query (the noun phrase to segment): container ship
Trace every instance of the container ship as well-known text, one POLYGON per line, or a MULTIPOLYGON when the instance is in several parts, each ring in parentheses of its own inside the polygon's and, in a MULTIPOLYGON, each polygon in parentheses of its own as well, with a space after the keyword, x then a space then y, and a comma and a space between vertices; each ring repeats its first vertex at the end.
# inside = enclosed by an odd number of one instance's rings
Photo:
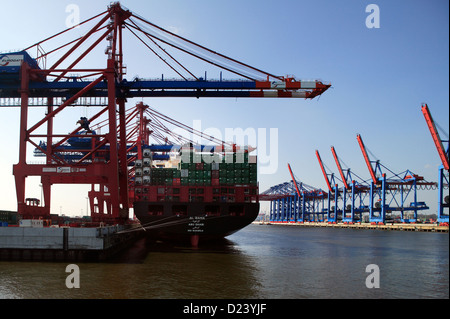
MULTIPOLYGON (((255 149, 250 146, 239 146, 215 139, 211 136, 201 135, 213 141, 216 145, 199 145, 186 138, 180 143, 171 142, 148 118, 144 117, 144 112, 159 123, 168 118, 140 102, 128 112, 133 115, 134 110, 139 111, 136 127, 129 127, 129 131, 138 132, 136 138, 130 138, 127 142, 128 192, 129 202, 135 216, 150 238, 167 240, 190 241, 194 247, 200 241, 218 239, 225 237, 243 228, 255 220, 259 212, 259 196, 257 176, 257 157, 251 154, 255 149), (150 136, 159 143, 151 145, 150 136), (162 141, 155 138, 157 136, 164 137, 162 141)), ((108 162, 109 144, 97 146, 90 156, 86 150, 97 144, 99 126, 92 130, 86 118, 81 118, 77 123, 83 128, 56 148, 56 155, 69 162, 75 162, 83 158, 95 162, 101 161, 108 162)), ((48 146, 42 141, 34 151, 34 156, 44 156, 48 146)), ((91 206, 91 213, 103 205, 91 206)), ((97 196, 98 192, 90 192, 89 196, 97 196)), ((164 133, 172 132, 165 127, 164 133)))
POLYGON ((143 149, 142 158, 135 161, 134 196, 134 213, 147 233, 148 237, 173 240, 189 240, 194 247, 199 241, 223 238, 243 228, 255 220, 259 212, 259 207, 256 156, 250 156, 248 150, 223 152, 201 152, 191 145, 181 149, 178 155, 166 158, 156 152, 161 146, 153 145, 143 149))
MULTIPOLYGON (((213 98, 298 98, 313 99, 331 87, 317 80, 299 81, 291 76, 277 76, 233 59, 166 30, 121 7, 119 2, 109 5, 106 11, 80 23, 85 24, 99 17, 94 26, 84 25, 89 31, 76 39, 45 52, 41 48, 42 44, 61 35, 67 36, 71 27, 27 48, 37 50, 37 58, 33 59, 24 51, 0 54, 0 99, 5 98, 4 106, 20 107, 19 162, 13 166, 18 212, 21 217, 49 217, 51 209, 51 187, 57 184, 91 184, 92 188, 88 195, 92 221, 102 223, 128 223, 130 207, 134 206, 134 212, 148 232, 160 236, 197 238, 202 237, 223 237, 243 227, 256 218, 259 208, 255 163, 243 152, 244 161, 228 161, 227 157, 238 157, 238 152, 200 152, 200 161, 195 161, 198 150, 184 153, 194 161, 182 160, 175 165, 160 162, 150 144, 144 140, 149 137, 144 117, 139 118, 139 124, 130 130, 135 114, 144 114, 144 106, 126 114, 125 104, 128 100, 154 97, 213 98), (150 79, 136 77, 127 80, 122 43, 124 26, 148 49, 183 79, 158 78, 150 79), (77 128, 69 133, 55 134, 55 127, 66 127, 65 123, 56 124, 55 116, 72 106, 96 107, 90 117, 81 118, 79 122, 84 131, 77 128), (166 49, 175 50, 220 69, 220 80, 207 80, 207 75, 198 77, 170 54, 166 49), (40 176, 43 201, 38 206, 36 198, 25 198, 27 177, 40 176), (95 61, 84 57, 97 50, 104 39, 107 43, 106 49, 100 49, 107 56, 105 67, 88 67, 95 61), (47 107, 45 116, 28 128, 28 111, 31 106, 47 107), (35 155, 46 157, 45 162, 37 164, 27 162, 27 150, 28 146, 35 147, 35 155), (95 134, 89 127, 90 122, 104 120, 107 132, 95 134), (238 80, 222 80, 222 70, 239 76, 238 80), (86 42, 94 42, 86 50, 78 51, 86 42), (139 153, 146 149, 150 149, 148 158, 139 153), (46 67, 47 59, 53 61, 51 67, 46 67), (152 49, 155 44, 162 55, 152 49), (101 35, 97 38, 97 32, 105 28, 101 35), (68 65, 68 69, 61 69, 60 65, 68 65), (135 31, 128 28, 129 21, 135 31), (46 139, 39 143, 37 137, 46 139), (136 25, 134 18, 140 21, 136 25), (140 135, 135 139, 136 131, 140 135), (55 138, 62 138, 56 143, 55 138)), ((185 144, 174 140, 157 142, 155 146, 185 144)), ((137 60, 147 61, 145 56, 137 60)))
MULTIPOLYGON (((166 139, 158 144, 150 144, 149 138, 154 136, 159 127, 150 127, 155 116, 161 121, 179 124, 140 102, 126 114, 127 124, 136 116, 136 126, 128 125, 127 132, 139 132, 136 138, 127 138, 127 157, 129 202, 133 208, 135 216, 150 237, 168 239, 189 239, 195 244, 201 238, 210 240, 227 236, 246 226, 256 219, 259 209, 256 156, 249 155, 254 149, 250 147, 241 147, 211 138, 218 146, 198 146, 189 141, 186 145, 172 142, 166 139), (145 113, 151 118, 146 118, 145 113)), ((91 164, 99 165, 110 161, 110 144, 102 140, 102 134, 97 134, 95 129, 91 129, 89 119, 82 116, 77 123, 81 128, 68 135, 65 141, 54 143, 51 147, 54 157, 47 159, 51 166, 46 171, 60 169, 63 173, 87 171, 85 167, 91 164)), ((27 62, 33 69, 39 69, 37 62, 25 51, 0 55, 1 66, 0 79, 6 83, 17 83, 19 79, 18 74, 23 61, 27 62)), ((47 141, 41 141, 34 151, 34 156, 43 157, 47 156, 47 141)), ((39 200, 32 198, 38 204, 32 205, 33 213, 44 215, 44 210, 49 212, 49 206, 41 207, 39 200)), ((91 191, 89 195, 91 206, 91 214, 103 204, 94 204, 92 199, 98 192, 91 191)), ((92 103, 92 99, 80 98, 80 105, 96 105, 104 107, 101 101, 92 103)), ((60 183, 70 183, 74 180, 60 178, 55 180, 60 183)), ((168 129, 158 135, 174 135, 168 129)), ((43 81, 38 75, 34 75, 32 81, 43 81)), ((58 105, 64 101, 55 99, 54 103, 58 105)), ((108 191, 101 191, 106 199, 108 191)), ((187 125, 181 125, 180 129, 185 129, 187 125)), ((96 124, 99 132, 100 124, 96 124)), ((108 199, 104 202, 109 205, 108 199)))

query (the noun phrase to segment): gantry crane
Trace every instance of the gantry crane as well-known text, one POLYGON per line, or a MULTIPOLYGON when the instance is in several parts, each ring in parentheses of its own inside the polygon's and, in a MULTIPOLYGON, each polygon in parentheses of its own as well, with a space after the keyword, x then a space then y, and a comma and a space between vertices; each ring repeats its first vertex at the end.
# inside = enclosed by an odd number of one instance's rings
POLYGON ((345 223, 347 222, 352 223, 356 221, 362 221, 362 212, 368 212, 368 205, 364 205, 364 201, 369 193, 370 187, 366 182, 361 180, 356 174, 352 174, 350 168, 347 169, 345 174, 338 157, 334 146, 332 146, 331 149, 334 158, 340 175, 344 184, 343 191, 342 221, 345 223), (357 198, 359 198, 359 206, 354 205, 357 198), (346 205, 348 199, 351 204, 346 205), (350 212, 350 216, 346 215, 350 212), (359 181, 356 180, 357 177, 359 181), (359 216, 354 215, 358 214, 359 216))
POLYGON ((296 221, 300 222, 309 221, 324 221, 324 198, 328 194, 321 189, 311 186, 298 181, 293 172, 289 163, 288 164, 288 169, 290 173, 291 178, 296 190, 298 197, 298 201, 302 200, 299 211, 296 221))
POLYGON ((338 206, 340 196, 340 192, 337 182, 336 184, 334 173, 328 174, 326 171, 318 150, 315 151, 315 152, 324 177, 328 188, 328 207, 326 211, 327 215, 327 219, 329 223, 336 223, 338 220, 338 214, 342 212, 339 208, 339 204, 338 206), (331 201, 334 201, 335 204, 333 208, 331 205, 331 201))
POLYGON ((288 162, 288 169, 293 183, 295 187, 297 193, 300 198, 301 196, 301 194, 298 187, 297 182, 292 171, 290 164, 288 162))
POLYGON ((439 168, 438 189, 439 189, 438 200, 438 222, 443 223, 449 223, 449 210, 450 202, 448 193, 444 197, 444 189, 448 189, 449 181, 449 141, 442 140, 437 129, 427 104, 423 104, 421 108, 423 114, 428 127, 442 163, 439 168), (447 149, 445 149, 443 143, 447 143, 447 149))
POLYGON ((259 197, 260 201, 270 201, 270 222, 275 223, 301 223, 305 221, 323 221, 324 209, 324 203, 327 193, 321 189, 306 184, 298 180, 293 173, 289 163, 288 167, 291 177, 291 181, 282 183, 274 186, 261 193, 259 197))
POLYGON ((375 168, 372 167, 372 162, 369 157, 361 136, 357 133, 357 139, 372 180, 370 190, 370 204, 369 209, 371 222, 376 223, 385 223, 387 214, 396 211, 401 211, 401 220, 404 222, 417 222, 417 211, 429 209, 425 202, 417 201, 417 191, 418 187, 426 189, 430 189, 436 186, 436 183, 425 181, 423 177, 416 174, 408 170, 398 174, 394 173, 381 164, 379 160, 375 161, 375 168), (413 193, 413 199, 409 206, 406 205, 406 201, 411 192, 413 193), (404 213, 410 211, 414 213, 413 217, 406 217, 404 213), (393 175, 388 177, 383 168, 393 175))
POLYGON ((276 97, 313 99, 326 91, 331 86, 320 81, 301 81, 294 78, 274 75, 211 50, 166 30, 125 9, 117 2, 111 4, 105 11, 79 24, 96 23, 86 34, 47 52, 43 52, 43 44, 62 36, 74 28, 67 29, 43 40, 19 52, 1 55, 0 90, 0 106, 20 106, 19 162, 12 167, 15 179, 18 207, 18 213, 25 218, 48 216, 50 212, 51 186, 55 184, 88 184, 100 186, 100 191, 93 190, 92 196, 102 194, 110 209, 108 213, 98 213, 98 220, 119 222, 127 219, 130 206, 129 199, 126 118, 125 104, 127 99, 139 97, 276 97), (182 78, 178 80, 146 80, 139 78, 129 80, 125 78, 126 70, 123 47, 125 29, 132 34, 182 78), (243 78, 235 81, 209 80, 205 77, 196 76, 171 55, 167 47, 194 57, 243 78), (54 121, 61 112, 70 106, 82 106, 95 105, 102 107, 100 111, 83 121, 68 134, 54 134, 54 121), (25 181, 28 176, 40 176, 45 203, 40 206, 27 203, 25 195, 25 181), (77 67, 102 41, 106 41, 106 67, 88 68, 77 67), (77 138, 96 143, 82 143, 86 148, 80 150, 82 156, 74 162, 61 155, 62 145, 72 138, 77 138), (97 134, 94 139, 83 127, 103 116, 108 118, 107 133, 97 134), (39 152, 45 153, 46 161, 43 165, 27 163, 27 147, 30 143, 39 152), (46 115, 29 127, 28 118, 29 107, 42 106, 46 108, 46 115), (59 55, 51 67, 46 67, 47 57, 59 55), (33 60, 28 52, 36 49, 37 57, 33 60), (35 140, 44 138, 46 147, 35 140))

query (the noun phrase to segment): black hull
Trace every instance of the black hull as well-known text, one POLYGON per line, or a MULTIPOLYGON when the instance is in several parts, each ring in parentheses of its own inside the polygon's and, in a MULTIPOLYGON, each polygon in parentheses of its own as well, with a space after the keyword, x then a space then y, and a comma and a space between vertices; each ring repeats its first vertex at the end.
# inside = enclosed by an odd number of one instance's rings
POLYGON ((220 239, 230 235, 253 222, 256 218, 259 212, 260 203, 222 203, 218 204, 206 203, 191 203, 157 202, 139 201, 134 203, 134 213, 146 231, 147 236, 154 239, 182 241, 192 241, 192 238, 196 237, 201 239, 201 241, 208 240, 220 239))

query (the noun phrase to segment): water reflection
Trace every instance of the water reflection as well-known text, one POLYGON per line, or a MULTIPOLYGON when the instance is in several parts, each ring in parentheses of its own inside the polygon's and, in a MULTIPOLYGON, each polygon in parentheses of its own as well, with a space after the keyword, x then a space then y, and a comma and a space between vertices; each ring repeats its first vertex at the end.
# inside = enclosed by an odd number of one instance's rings
MULTIPOLYGON (((201 248, 193 248, 175 243, 154 241, 147 239, 141 239, 127 251, 120 255, 113 261, 116 265, 115 269, 133 267, 134 276, 127 276, 128 284, 127 295, 133 294, 135 298, 257 298, 261 297, 260 292, 261 284, 258 278, 262 273, 253 257, 243 254, 238 244, 229 239, 201 244, 201 248)), ((104 276, 105 281, 109 281, 110 276, 104 276)))

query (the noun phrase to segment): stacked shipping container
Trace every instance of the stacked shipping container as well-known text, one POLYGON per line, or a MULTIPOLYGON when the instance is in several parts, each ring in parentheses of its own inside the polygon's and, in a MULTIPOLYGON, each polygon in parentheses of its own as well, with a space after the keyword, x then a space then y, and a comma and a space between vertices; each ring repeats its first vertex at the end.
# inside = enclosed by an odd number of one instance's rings
POLYGON ((151 152, 143 152, 143 160, 136 160, 135 169, 135 200, 155 201, 194 202, 256 202, 258 193, 256 156, 250 156, 246 153, 228 153, 222 156, 216 153, 200 153, 189 151, 181 154, 181 160, 177 168, 152 167, 151 152))
POLYGON ((252 156, 248 157, 248 153, 237 154, 235 153, 220 157, 216 154, 201 154, 190 153, 190 156, 181 156, 181 163, 179 164, 181 177, 181 185, 215 186, 224 185, 249 185, 256 186, 257 182, 257 170, 256 157, 252 156))

